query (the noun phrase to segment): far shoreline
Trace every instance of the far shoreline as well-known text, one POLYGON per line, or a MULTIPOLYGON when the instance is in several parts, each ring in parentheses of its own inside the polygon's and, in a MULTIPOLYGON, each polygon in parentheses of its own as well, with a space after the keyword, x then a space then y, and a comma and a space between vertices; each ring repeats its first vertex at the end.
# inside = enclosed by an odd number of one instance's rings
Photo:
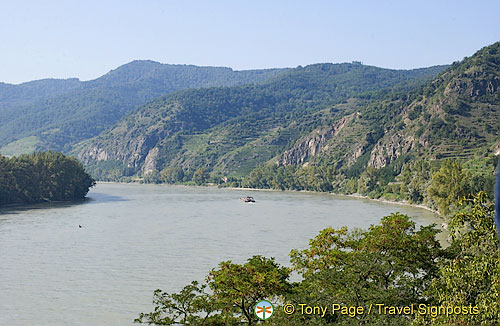
POLYGON ((429 207, 422 204, 413 204, 406 201, 398 201, 390 200, 383 198, 372 198, 358 194, 336 194, 338 195, 356 198, 371 200, 385 203, 394 204, 412 207, 424 209, 429 211, 435 214, 439 217, 442 218, 438 211, 434 210, 429 207))
POLYGON ((134 184, 157 185, 182 186, 187 187, 203 187, 208 188, 212 187, 222 189, 253 191, 280 192, 286 191, 287 192, 306 193, 323 194, 327 194, 342 197, 348 197, 358 199, 362 199, 384 203, 391 204, 399 205, 416 208, 424 209, 435 214, 435 215, 441 219, 443 219, 438 211, 434 210, 429 207, 422 204, 413 204, 406 201, 399 201, 391 200, 383 198, 372 198, 355 193, 356 194, 346 194, 331 192, 323 192, 307 190, 295 190, 289 189, 285 190, 262 188, 234 187, 221 187, 216 184, 197 185, 183 184, 178 184, 160 183, 156 184, 152 183, 141 183, 137 181, 128 182, 110 181, 97 181, 96 185, 100 183, 107 184, 134 184))

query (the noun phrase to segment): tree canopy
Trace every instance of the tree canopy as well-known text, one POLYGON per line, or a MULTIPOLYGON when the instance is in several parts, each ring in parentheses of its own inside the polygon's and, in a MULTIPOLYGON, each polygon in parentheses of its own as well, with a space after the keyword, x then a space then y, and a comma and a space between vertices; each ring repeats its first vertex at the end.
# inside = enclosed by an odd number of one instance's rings
POLYGON ((44 202, 49 201, 61 201, 83 199, 86 195, 91 187, 95 185, 95 181, 85 171, 81 163, 74 158, 55 152, 38 152, 38 153, 22 155, 17 157, 9 158, 0 156, 0 205, 44 202))

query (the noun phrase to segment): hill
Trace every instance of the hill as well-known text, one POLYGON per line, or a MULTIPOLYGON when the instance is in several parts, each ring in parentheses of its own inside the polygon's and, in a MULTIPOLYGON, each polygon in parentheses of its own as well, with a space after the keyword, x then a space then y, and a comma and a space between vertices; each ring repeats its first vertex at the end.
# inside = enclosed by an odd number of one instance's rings
POLYGON ((148 61, 134 61, 117 68, 97 79, 83 82, 76 79, 68 79, 64 80, 48 79, 13 85, 0 83, 0 152, 9 155, 36 150, 68 150, 72 144, 97 135, 104 130, 112 126, 121 118, 136 107, 144 104, 162 95, 184 89, 217 86, 228 86, 263 82, 287 69, 278 69, 236 71, 222 67, 200 67, 189 65, 171 65, 148 61))
POLYGON ((196 170, 202 168, 214 175, 237 176, 246 175, 260 163, 264 163, 288 149, 297 139, 320 126, 331 123, 353 112, 356 107, 368 100, 360 98, 348 100, 363 93, 367 98, 383 96, 412 89, 431 79, 446 67, 442 66, 411 70, 393 70, 367 66, 357 63, 317 64, 289 70, 261 84, 189 90, 179 92, 159 98, 135 110, 123 119, 113 128, 90 140, 78 144, 74 151, 96 177, 103 179, 118 179, 124 176, 143 176, 182 170, 183 179, 190 179, 196 170))
POLYGON ((499 147, 500 115, 500 42, 482 49, 472 56, 460 62, 456 62, 432 81, 415 91, 373 101, 356 109, 356 114, 345 118, 335 124, 325 125, 303 137, 290 147, 278 160, 282 165, 319 164, 323 161, 334 163, 342 172, 356 164, 363 167, 369 166, 379 169, 388 166, 403 162, 413 159, 427 159, 431 160, 452 159, 468 160, 476 156, 485 157, 497 152, 499 147))
POLYGON ((285 150, 266 164, 258 167, 242 179, 232 181, 236 185, 247 187, 325 191, 350 194, 355 193, 375 198, 382 197, 393 200, 403 200, 424 205, 437 210, 444 215, 451 214, 456 208, 457 198, 485 190, 492 199, 500 144, 500 42, 482 49, 471 57, 455 63, 431 81, 412 91, 395 93, 388 96, 359 96, 358 101, 352 101, 351 113, 331 122, 326 123, 299 138, 285 150))

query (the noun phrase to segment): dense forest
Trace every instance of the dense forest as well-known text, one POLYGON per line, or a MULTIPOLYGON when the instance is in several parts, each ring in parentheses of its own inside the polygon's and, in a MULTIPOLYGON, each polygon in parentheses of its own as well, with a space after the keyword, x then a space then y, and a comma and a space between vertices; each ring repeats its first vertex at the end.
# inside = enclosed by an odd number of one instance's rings
POLYGON ((11 158, 0 156, 0 205, 35 203, 53 201, 62 201, 83 199, 88 192, 90 187, 94 186, 95 182, 84 170, 82 164, 75 159, 56 152, 39 152, 34 154, 27 154, 11 158))
POLYGON ((72 144, 97 135, 104 130, 112 126, 121 118, 136 107, 168 93, 189 88, 239 85, 263 82, 287 70, 285 69, 270 69, 238 71, 223 67, 201 67, 190 65, 171 65, 150 61, 137 60, 121 66, 94 80, 83 82, 73 78, 64 80, 46 79, 15 85, 0 83, 0 153, 7 155, 14 155, 31 152, 35 150, 69 150, 72 144))
POLYGON ((493 203, 484 192, 463 196, 458 200, 456 213, 452 216, 449 226, 451 245, 444 249, 435 237, 439 232, 434 225, 417 228, 408 216, 396 213, 383 217, 379 224, 370 226, 367 230, 357 230, 326 228, 310 241, 308 248, 290 252, 290 267, 281 266, 272 259, 256 255, 243 264, 226 261, 210 271, 204 282, 193 281, 178 293, 168 293, 159 289, 154 292, 154 310, 149 313, 141 313, 135 322, 153 325, 254 325, 260 322, 254 313, 255 304, 264 299, 271 301, 275 308, 274 315, 265 322, 270 325, 291 326, 314 325, 414 325, 498 325, 500 321, 500 248, 495 227, 493 203), (301 305, 326 307, 325 313, 303 313, 301 305), (293 271, 301 276, 298 282, 289 281, 293 271), (332 304, 337 304, 344 309, 333 312, 332 304), (406 312, 397 312, 395 307, 402 309, 407 306, 406 312))

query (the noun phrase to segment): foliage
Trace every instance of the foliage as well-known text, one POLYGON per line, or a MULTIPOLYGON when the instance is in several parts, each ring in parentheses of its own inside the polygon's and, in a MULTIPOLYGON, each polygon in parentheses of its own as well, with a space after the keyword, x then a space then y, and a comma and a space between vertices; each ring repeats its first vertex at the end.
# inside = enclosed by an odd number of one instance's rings
POLYGON ((191 325, 240 325, 244 319, 247 325, 255 325, 258 321, 253 312, 255 304, 262 299, 270 300, 289 291, 290 285, 287 280, 290 273, 289 269, 278 265, 273 259, 260 256, 253 256, 244 264, 235 264, 230 261, 220 263, 218 269, 213 269, 207 277, 207 283, 200 286, 196 281, 187 286, 177 294, 169 294, 160 290, 154 291, 154 311, 150 313, 141 313, 135 322, 156 325, 170 325, 174 324, 191 325), (211 289, 212 293, 208 294, 205 290, 207 286, 211 289))
POLYGON ((358 185, 358 193, 365 195, 366 195, 375 190, 378 186, 378 180, 377 169, 374 168, 369 166, 362 172, 359 178, 358 185))
MULTIPOLYGON (((341 130, 329 129, 328 124, 318 127, 298 140, 278 158, 297 156, 285 164, 296 165, 293 175, 299 175, 304 167, 315 170, 315 175, 328 175, 329 179, 313 180, 317 184, 324 184, 319 191, 326 189, 339 193, 357 193, 373 198, 403 199, 413 203, 424 204, 446 215, 453 211, 456 198, 469 192, 476 193, 482 189, 492 196, 495 164, 491 164, 493 154, 492 149, 498 147, 499 95, 499 71, 500 43, 497 42, 438 75, 434 80, 423 87, 406 93, 393 93, 388 98, 373 96, 376 100, 361 103, 356 109, 356 116, 348 123, 344 123, 341 130), (326 166, 333 168, 332 175, 323 173, 326 166), (332 130, 335 136, 331 136, 326 131, 332 130)), ((303 189, 309 187, 312 183, 298 185, 283 183, 269 187, 280 189, 303 189)), ((257 167, 256 171, 265 179, 271 179, 265 172, 271 170, 257 167)), ((251 179, 250 185, 260 183, 251 179)))
POLYGON ((194 181, 196 185, 200 185, 204 184, 207 181, 208 177, 208 171, 204 168, 203 167, 196 170, 193 175, 193 181, 194 181))
POLYGON ((418 160, 406 165, 401 175, 401 179, 402 183, 401 188, 401 192, 404 193, 406 199, 413 203, 420 203, 424 202, 424 199, 428 196, 427 192, 431 180, 432 172, 433 171, 430 162, 426 160, 418 160))
MULTIPOLYGON (((135 172, 139 173, 149 151, 158 149, 156 162, 158 170, 177 167, 192 171, 204 167, 212 174, 218 173, 232 177, 248 175, 252 169, 280 154, 302 136, 321 126, 326 125, 358 109, 345 101, 366 91, 394 90, 421 83, 431 78, 444 67, 436 67, 406 71, 397 71, 355 64, 317 64, 289 70, 264 83, 239 86, 184 90, 157 99, 137 109, 116 124, 113 128, 75 149, 75 153, 90 166, 98 163, 91 149, 97 147, 109 154, 108 160, 120 160, 126 165, 133 161, 135 172)), ((367 102, 358 98, 358 102, 367 102)))
POLYGON ((251 172, 247 177, 243 178, 242 184, 245 187, 264 189, 276 189, 283 190, 287 189, 294 190, 321 191, 320 192, 330 191, 334 190, 333 185, 336 181, 333 167, 323 166, 319 167, 315 166, 304 167, 300 168, 292 165, 281 166, 273 165, 262 165, 251 172))
POLYGON ((185 175, 183 170, 181 167, 177 166, 178 167, 168 167, 162 170, 161 175, 162 180, 166 183, 174 183, 186 181, 184 178, 185 175))
POLYGON ((147 154, 157 150, 156 166, 162 173, 158 179, 147 178, 145 182, 192 182, 197 184, 232 179, 227 185, 240 185, 258 188, 328 191, 339 193, 356 193, 373 198, 384 197, 393 200, 406 200, 412 203, 424 204, 445 214, 457 195, 485 190, 491 194, 493 186, 490 157, 497 143, 498 101, 498 68, 498 42, 440 73, 432 82, 422 84, 424 80, 441 70, 436 67, 428 70, 397 73, 357 64, 319 64, 289 70, 263 84, 181 91, 156 100, 136 110, 112 129, 82 147, 78 154, 101 179, 119 179, 125 173, 139 176, 147 154), (120 165, 103 169, 92 153, 95 147, 111 156, 108 160, 119 161, 120 165), (466 185, 446 174, 449 161, 462 165, 466 185), (204 169, 207 175, 195 175, 197 169, 204 169), (446 191, 449 184, 453 192, 446 191), (442 164, 443 171, 437 171, 442 164))
POLYGON ((287 280, 289 276, 290 272, 288 268, 282 267, 275 263, 273 258, 269 259, 261 256, 253 256, 244 265, 234 264, 229 261, 223 262, 219 264, 219 269, 215 269, 210 272, 207 278, 210 288, 213 292, 213 300, 220 306, 223 313, 232 316, 236 315, 238 320, 244 318, 249 325, 255 324, 258 320, 254 315, 253 310, 256 303, 263 299, 271 299, 279 295, 286 293, 289 287, 287 280))
MULTIPOLYGON (((296 303, 305 302, 311 305, 330 305, 334 302, 367 307, 371 304, 384 303, 388 305, 401 306, 428 302, 422 292, 427 290, 433 277, 437 274, 436 262, 442 251, 435 235, 439 232, 431 225, 415 230, 415 224, 407 216, 396 213, 383 218, 379 225, 371 226, 368 231, 357 230, 349 232, 346 227, 339 229, 327 228, 311 241, 309 248, 301 251, 293 250, 290 255, 294 268, 305 278, 299 286, 293 299, 296 303)), ((349 324, 363 324, 404 325, 408 320, 401 316, 362 315, 354 318, 346 316, 332 315, 330 310, 330 315, 323 318, 326 323, 349 324)))
POLYGON ((32 203, 48 201, 59 201, 81 199, 85 197, 90 187, 94 186, 95 182, 84 170, 81 164, 75 158, 64 156, 63 154, 55 152, 38 152, 38 153, 10 158, 0 156, 0 205, 24 203, 32 203))
POLYGON ((429 304, 428 292, 432 279, 438 276, 438 260, 444 253, 435 237, 438 232, 433 225, 416 229, 415 224, 405 215, 396 213, 383 218, 380 224, 371 226, 367 231, 357 230, 350 231, 345 227, 339 229, 327 228, 311 241, 308 249, 292 251, 290 255, 293 268, 301 274, 302 280, 297 283, 288 283, 290 269, 278 265, 271 259, 255 255, 242 265, 228 261, 220 263, 218 268, 210 272, 203 287, 195 282, 185 287, 180 293, 171 295, 156 289, 154 296, 155 311, 146 314, 142 313, 136 322, 160 325, 182 324, 187 325, 229 325, 254 324, 258 322, 253 313, 254 304, 263 299, 272 300, 277 306, 274 316, 267 322, 273 325, 322 325, 331 324, 354 325, 408 325, 412 319, 399 315, 364 314, 356 317, 341 316, 328 311, 325 316, 310 316, 297 313, 290 315, 283 314, 281 304, 286 302, 298 305, 303 303, 320 306, 330 306, 333 302, 366 307, 370 304, 383 303, 396 306, 422 303, 429 304), (212 293, 204 291, 208 285, 212 293))
POLYGON ((431 183, 428 189, 430 197, 436 203, 440 213, 445 214, 449 214, 451 208, 458 198, 465 195, 469 192, 468 185, 468 181, 470 178, 469 172, 465 170, 458 161, 445 160, 438 171, 432 175, 431 183))
POLYGON ((435 318, 419 318, 414 325, 498 325, 500 321, 500 308, 499 304, 500 292, 500 247, 498 242, 494 220, 494 212, 493 205, 483 191, 477 194, 460 200, 460 211, 454 214, 449 225, 452 244, 449 250, 449 259, 444 260, 440 265, 439 277, 436 277, 427 293, 435 305, 459 307, 478 307, 478 314, 464 314, 440 315, 435 318))
POLYGON ((138 318, 133 321, 136 323, 142 323, 152 325, 224 325, 213 315, 218 306, 212 301, 211 296, 205 291, 207 284, 200 285, 197 281, 193 281, 192 283, 186 286, 178 293, 169 294, 159 289, 154 291, 153 303, 155 307, 154 311, 150 313, 141 313, 138 318))
MULTIPOLYGON (((436 238, 438 231, 434 225, 422 226, 418 229, 408 216, 397 213, 384 217, 379 224, 373 225, 367 230, 326 228, 311 240, 307 249, 290 251, 292 267, 302 278, 298 283, 288 283, 290 270, 279 266, 271 259, 255 256, 242 265, 223 262, 208 275, 207 281, 212 293, 208 295, 196 283, 180 292, 185 295, 171 296, 157 290, 155 298, 162 296, 162 300, 155 301, 155 311, 150 314, 141 314, 139 321, 159 325, 164 321, 195 325, 205 325, 204 320, 211 320, 211 325, 238 325, 244 323, 253 324, 257 322, 252 313, 253 304, 262 299, 272 300, 276 305, 275 315, 267 322, 272 325, 296 326, 303 325, 458 325, 497 325, 500 321, 500 250, 495 227, 493 206, 485 192, 459 199, 459 211, 454 214, 450 222, 451 246, 443 250, 436 238), (362 307, 381 304, 388 306, 465 307, 471 312, 464 314, 425 314, 417 313, 413 315, 395 314, 366 313, 355 315, 333 313, 330 307, 323 316, 316 314, 309 315, 298 312, 300 305, 331 307, 332 303, 362 307), (283 313, 283 303, 295 304, 296 312, 290 315, 283 313), (192 308, 195 301, 200 300, 203 304, 192 308), (160 316, 164 319, 152 319, 160 316)), ((420 163, 412 167, 421 172, 427 163, 420 163)))

